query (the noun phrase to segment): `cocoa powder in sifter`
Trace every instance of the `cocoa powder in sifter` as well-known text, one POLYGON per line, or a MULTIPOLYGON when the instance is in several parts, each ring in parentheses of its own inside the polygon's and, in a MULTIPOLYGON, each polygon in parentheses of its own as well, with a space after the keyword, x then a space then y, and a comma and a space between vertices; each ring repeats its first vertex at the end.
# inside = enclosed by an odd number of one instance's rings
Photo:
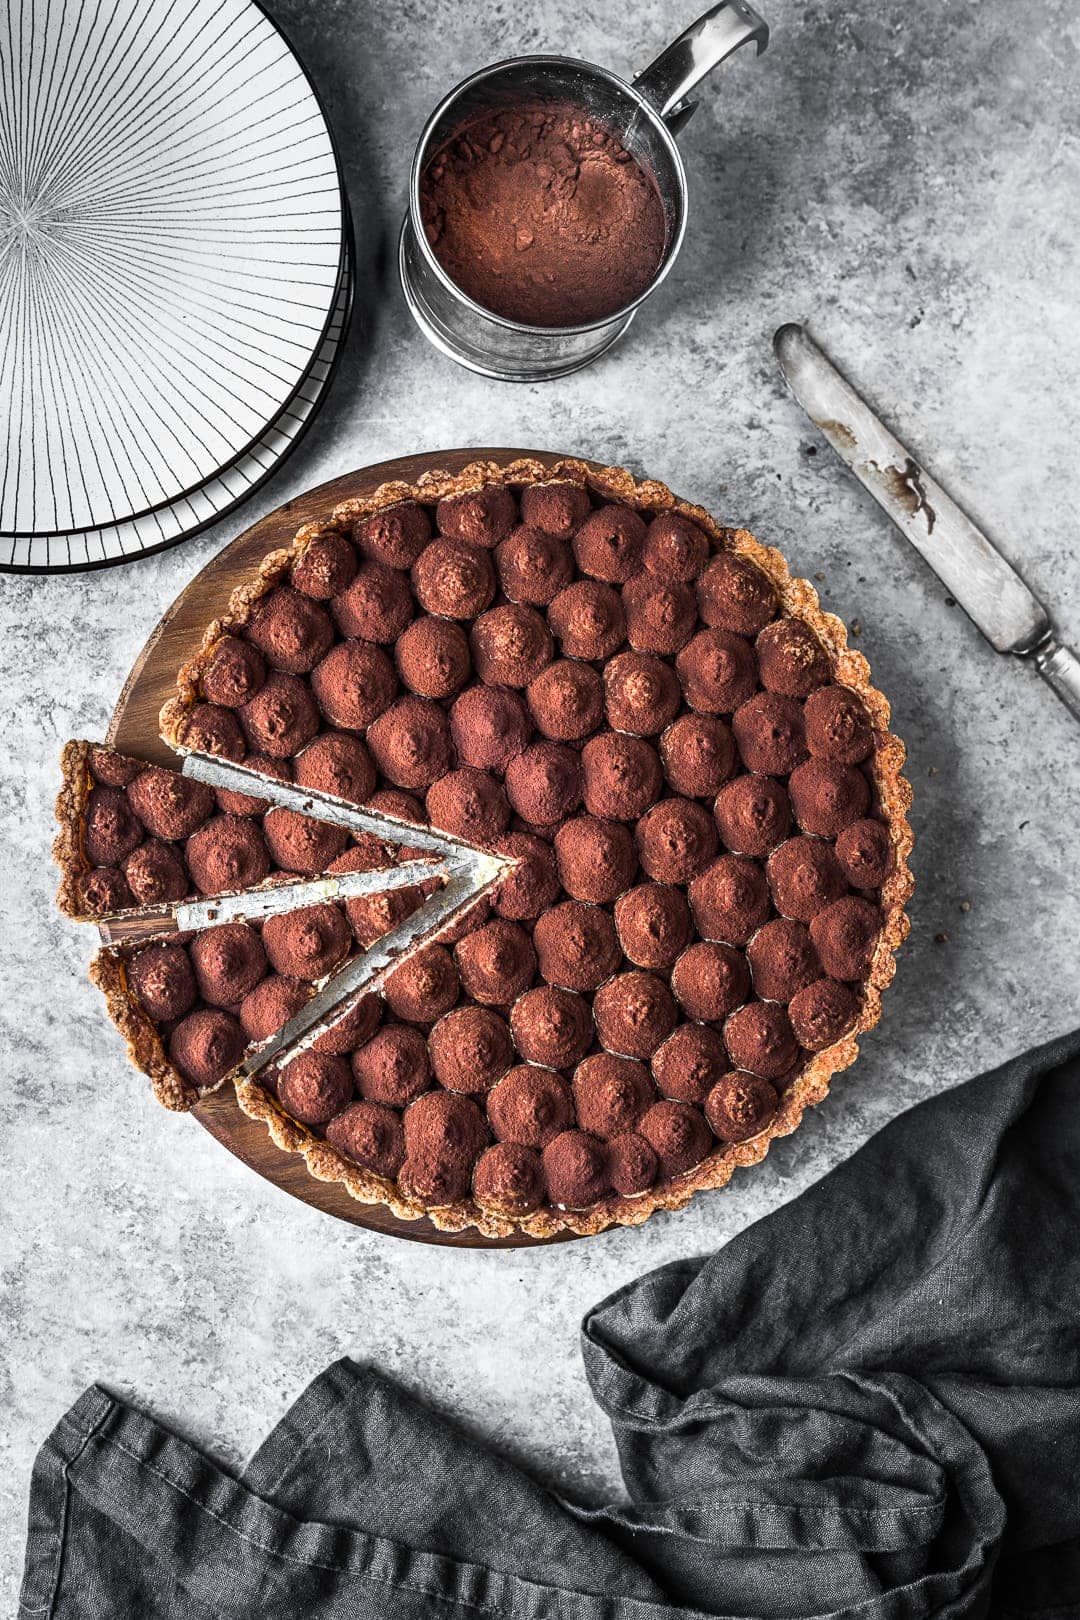
POLYGON ((420 182, 422 218, 427 237, 443 269, 470 298, 499 316, 532 325, 558 327, 580 324, 614 314, 646 289, 661 263, 666 242, 665 213, 656 180, 604 125, 573 104, 534 101, 484 113, 464 126, 434 154, 420 182))

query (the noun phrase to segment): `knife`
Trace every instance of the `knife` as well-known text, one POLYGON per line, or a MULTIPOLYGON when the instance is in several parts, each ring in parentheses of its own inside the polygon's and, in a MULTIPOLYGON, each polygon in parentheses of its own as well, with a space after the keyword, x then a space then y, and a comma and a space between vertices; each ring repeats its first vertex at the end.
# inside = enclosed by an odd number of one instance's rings
POLYGON ((910 541, 998 652, 1014 654, 1035 667, 1076 719, 1080 720, 1080 656, 1059 640, 1047 610, 994 545, 884 425, 801 326, 787 323, 775 331, 773 347, 791 392, 840 457, 910 541))

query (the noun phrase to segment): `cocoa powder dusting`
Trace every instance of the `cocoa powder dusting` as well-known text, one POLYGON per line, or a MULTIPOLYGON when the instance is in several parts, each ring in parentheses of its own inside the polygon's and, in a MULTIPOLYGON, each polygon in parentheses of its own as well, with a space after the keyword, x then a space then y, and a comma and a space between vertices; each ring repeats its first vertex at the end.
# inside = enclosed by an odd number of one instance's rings
POLYGON ((470 298, 501 317, 537 326, 558 327, 580 324, 614 314, 646 289, 660 265, 666 242, 665 216, 657 183, 610 131, 574 104, 533 102, 487 112, 463 127, 431 158, 421 181, 422 218, 427 237, 443 269, 470 298))

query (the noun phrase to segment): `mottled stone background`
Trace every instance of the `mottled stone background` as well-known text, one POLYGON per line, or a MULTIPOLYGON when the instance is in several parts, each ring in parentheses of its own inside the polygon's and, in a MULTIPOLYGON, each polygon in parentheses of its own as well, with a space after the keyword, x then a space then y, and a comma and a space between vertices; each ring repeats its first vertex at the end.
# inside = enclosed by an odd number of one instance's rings
POLYGON ((55 1420, 91 1379, 128 1393, 235 1462, 250 1450, 312 1375, 343 1352, 377 1364, 576 1495, 617 1489, 614 1450, 585 1390, 575 1338, 582 1309, 648 1267, 714 1246, 796 1194, 907 1105, 1076 1022, 1080 1009, 1080 864, 1075 860, 1080 730, 1033 673, 995 656, 913 553, 819 442, 779 382, 768 341, 777 323, 802 318, 999 541, 1080 642, 1080 563, 1075 540, 1080 339, 1077 9, 1066 0, 912 0, 904 5, 763 0, 775 37, 765 58, 737 60, 707 90, 684 140, 693 209, 682 261, 626 341, 592 369, 555 385, 498 385, 454 368, 414 330, 399 298, 392 258, 412 146, 428 109, 452 82, 483 63, 520 51, 564 50, 632 72, 692 15, 695 1, 540 5, 273 0, 327 100, 346 161, 358 233, 359 305, 346 357, 326 406, 302 448, 246 509, 191 544, 118 572, 1 584, 3 944, 0 1218, 0 1609, 14 1608, 31 1457, 55 1420), (782 547, 859 637, 911 752, 918 884, 912 931, 881 1027, 823 1106, 757 1170, 681 1215, 550 1251, 465 1254, 388 1240, 331 1222, 255 1178, 188 1120, 163 1113, 131 1069, 84 973, 92 942, 53 910, 49 844, 58 748, 69 735, 100 736, 129 665, 160 614, 198 566, 250 521, 297 490, 383 456, 471 443, 548 446, 630 464, 782 547))

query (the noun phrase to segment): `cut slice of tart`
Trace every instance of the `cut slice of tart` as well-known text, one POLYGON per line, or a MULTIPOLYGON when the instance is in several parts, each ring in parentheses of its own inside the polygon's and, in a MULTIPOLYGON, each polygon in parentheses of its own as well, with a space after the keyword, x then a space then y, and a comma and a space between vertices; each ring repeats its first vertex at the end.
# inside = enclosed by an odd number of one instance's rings
MULTIPOLYGON (((203 761, 216 786, 88 742, 72 742, 64 751, 55 854, 61 870, 60 908, 97 923, 107 945, 90 968, 136 1065, 149 1075, 160 1100, 171 1108, 189 1108, 237 1067, 245 1054, 275 1040, 282 1028, 322 989, 319 1006, 325 1025, 340 1019, 356 1038, 375 1031, 381 1008, 354 970, 373 940, 407 941, 411 916, 419 933, 445 913, 439 894, 476 896, 504 869, 489 856, 406 823, 319 793, 318 819, 311 799, 273 778, 210 759, 203 761), (258 832, 277 813, 335 834, 330 871, 312 879, 282 870, 260 845, 258 832), (142 905, 134 905, 129 875, 141 850, 172 879, 142 905), (217 887, 244 875, 260 879, 246 890, 217 887), (325 993, 326 982, 337 979, 341 986, 325 993)), ((281 835, 271 832, 265 842, 280 847, 281 835)))
POLYGON ((771 548, 622 469, 527 460, 385 485, 300 530, 291 549, 274 552, 221 609, 178 674, 177 695, 162 711, 162 735, 174 748, 241 761, 261 755, 300 785, 341 789, 313 778, 307 759, 367 758, 374 774, 359 797, 519 862, 442 944, 418 942, 381 987, 381 1027, 352 1044, 331 1117, 311 1117, 303 1052, 283 1053, 237 1086, 241 1105, 304 1156, 311 1173, 446 1229, 588 1233, 684 1205, 697 1189, 724 1185, 736 1165, 756 1162, 856 1056, 858 1035, 875 1024, 907 922, 910 791, 886 704, 841 624, 771 548))

